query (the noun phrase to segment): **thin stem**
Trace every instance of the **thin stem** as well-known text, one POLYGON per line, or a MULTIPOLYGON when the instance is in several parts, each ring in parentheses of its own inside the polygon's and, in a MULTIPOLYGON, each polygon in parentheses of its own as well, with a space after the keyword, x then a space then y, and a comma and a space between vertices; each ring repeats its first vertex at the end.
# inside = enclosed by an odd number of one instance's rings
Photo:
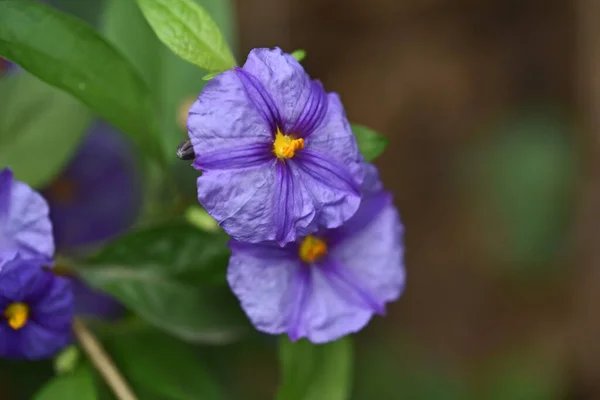
POLYGON ((75 318, 72 326, 78 341, 92 363, 103 377, 108 385, 119 400, 137 400, 137 398, 128 384, 115 365, 91 331, 85 325, 81 320, 75 318))

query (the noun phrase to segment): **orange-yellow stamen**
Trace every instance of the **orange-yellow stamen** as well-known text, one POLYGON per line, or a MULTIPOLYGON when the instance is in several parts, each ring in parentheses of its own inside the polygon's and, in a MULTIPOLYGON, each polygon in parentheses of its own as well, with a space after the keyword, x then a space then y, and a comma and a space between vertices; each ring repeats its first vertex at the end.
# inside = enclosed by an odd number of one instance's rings
POLYGON ((296 151, 304 148, 304 140, 301 138, 295 139, 291 136, 285 135, 278 129, 276 133, 273 149, 276 156, 281 159, 286 159, 294 157, 296 151))
POLYGON ((303 261, 308 263, 312 263, 316 261, 327 253, 327 245, 324 240, 315 237, 311 235, 306 236, 300 246, 299 253, 300 257, 303 261))
POLYGON ((18 330, 25 326, 28 320, 29 316, 29 307, 24 303, 17 302, 9 305, 5 310, 4 315, 7 319, 10 327, 15 330, 18 330))

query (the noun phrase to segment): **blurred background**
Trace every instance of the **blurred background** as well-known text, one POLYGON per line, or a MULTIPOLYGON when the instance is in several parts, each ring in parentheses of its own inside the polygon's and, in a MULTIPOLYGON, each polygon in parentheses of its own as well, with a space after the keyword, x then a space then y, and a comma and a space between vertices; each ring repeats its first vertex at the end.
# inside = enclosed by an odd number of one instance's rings
MULTIPOLYGON (((377 162, 385 184, 394 194, 406 228, 407 289, 401 299, 388 307, 388 318, 377 318, 357 336, 353 400, 385 399, 600 400, 600 247, 596 242, 600 232, 600 2, 593 0, 252 0, 225 1, 211 0, 209 6, 232 15, 232 37, 239 61, 253 48, 278 46, 289 52, 299 48, 308 51, 303 64, 312 77, 322 80, 327 90, 339 92, 350 120, 373 128, 389 138, 389 147, 377 162)), ((259 339, 227 346, 202 349, 222 379, 230 381, 231 399, 272 399, 279 381, 276 349, 271 342, 259 339)), ((61 0, 54 4, 96 25, 101 12, 102 0, 61 0)), ((192 90, 176 102, 180 103, 197 93, 192 90)))

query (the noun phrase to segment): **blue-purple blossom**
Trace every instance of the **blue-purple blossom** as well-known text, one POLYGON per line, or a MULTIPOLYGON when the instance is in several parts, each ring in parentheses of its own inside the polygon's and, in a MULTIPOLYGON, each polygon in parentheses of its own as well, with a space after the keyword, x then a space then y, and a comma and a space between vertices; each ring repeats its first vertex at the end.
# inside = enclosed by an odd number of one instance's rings
POLYGON ((386 303, 396 300, 403 291, 405 279, 402 238, 403 228, 390 194, 384 191, 373 166, 367 165, 361 206, 353 217, 337 229, 323 230, 282 247, 274 242, 255 244, 230 241, 232 253, 228 270, 228 281, 250 320, 258 330, 272 334, 286 333, 293 340, 305 337, 315 343, 328 342, 362 329, 374 314, 384 314, 386 303))
POLYGON ((90 128, 86 137, 70 163, 53 183, 42 191, 50 206, 50 215, 54 229, 56 245, 59 250, 69 252, 97 244, 123 232, 133 224, 141 207, 141 194, 139 176, 134 160, 132 146, 117 131, 105 122, 96 121, 90 128))
POLYGON ((0 252, 11 251, 18 252, 22 258, 36 258, 43 257, 49 259, 54 255, 54 242, 52 234, 52 226, 49 216, 48 206, 43 197, 26 184, 22 182, 14 180, 12 171, 7 168, 0 172, 0 252))
POLYGON ((2 313, 0 320, 0 357, 12 359, 26 359, 33 360, 51 357, 68 344, 71 339, 71 327, 74 311, 73 298, 69 281, 64 278, 56 276, 50 269, 43 268, 48 260, 42 259, 23 259, 14 253, 11 257, 0 260, 0 309, 2 313))
POLYGON ((333 228, 340 226, 356 212, 360 203, 360 188, 363 178, 361 158, 338 94, 326 93, 320 82, 310 79, 296 59, 277 49, 252 49, 243 68, 237 67, 216 76, 207 84, 190 110, 188 121, 189 134, 196 155, 194 167, 203 172, 197 183, 199 201, 233 239, 252 243, 273 240, 283 245, 315 231, 320 227, 333 228))

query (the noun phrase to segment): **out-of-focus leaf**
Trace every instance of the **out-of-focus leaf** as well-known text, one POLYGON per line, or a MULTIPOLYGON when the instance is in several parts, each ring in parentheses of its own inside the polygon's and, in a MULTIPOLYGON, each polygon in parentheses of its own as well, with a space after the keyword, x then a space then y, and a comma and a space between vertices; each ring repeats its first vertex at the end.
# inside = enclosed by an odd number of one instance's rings
POLYGON ((154 325, 184 340, 202 342, 226 342, 236 339, 248 324, 235 299, 224 283, 229 251, 226 245, 227 237, 223 232, 208 233, 186 224, 175 223, 130 234, 112 243, 101 252, 88 261, 87 265, 78 267, 79 274, 92 286, 111 294, 133 311, 154 325))
POLYGON ((219 74, 221 72, 217 72, 213 73, 210 73, 202 77, 202 80, 207 81, 208 81, 212 80, 215 76, 219 74))
POLYGON ((34 400, 93 400, 97 399, 95 384, 92 373, 88 365, 84 364, 71 373, 60 375, 47 382, 34 397, 34 400))
POLYGON ((367 162, 373 161, 376 158, 383 153, 388 143, 388 139, 384 136, 367 127, 356 124, 352 124, 352 130, 357 140, 359 149, 367 162))
POLYGON ((183 59, 209 71, 223 71, 233 67, 236 62, 223 36, 214 21, 205 9, 192 0, 137 0, 141 10, 161 41, 167 45, 171 50, 183 59))
POLYGON ((150 93, 146 85, 126 59, 103 38, 89 26, 75 18, 38 2, 28 1, 0 1, 0 55, 18 64, 23 68, 44 81, 70 93, 115 126, 131 136, 151 157, 163 160, 157 136, 157 127, 150 93))
POLYGON ((307 341, 303 340, 293 343, 283 336, 280 341, 280 347, 279 351, 282 373, 282 382, 277 395, 277 400, 318 400, 322 399, 335 400, 344 400, 349 398, 351 388, 353 359, 351 339, 347 337, 331 343, 320 345, 314 345, 307 341))
POLYGON ((77 366, 79 359, 80 355, 79 348, 74 345, 70 345, 61 351, 54 359, 54 369, 57 375, 59 375, 72 372, 77 366))
POLYGON ((299 49, 294 51, 290 54, 299 62, 301 62, 306 56, 306 51, 302 49, 299 49))
POLYGON ((139 333, 123 335, 113 338, 107 346, 114 360, 134 389, 138 394, 141 389, 165 400, 193 400, 198 399, 213 400, 222 398, 221 390, 205 366, 196 349, 192 346, 155 331, 148 331, 139 333))
POLYGON ((68 94, 53 87, 26 73, 17 73, 0 80, 0 90, 3 98, 0 102, 0 165, 11 167, 17 179, 22 180, 35 187, 41 187, 53 179, 69 160, 83 136, 91 120, 91 114, 88 109, 68 94))
POLYGON ((134 270, 157 274, 172 277, 189 284, 223 283, 230 252, 227 246, 228 236, 221 231, 207 232, 185 223, 171 222, 166 224, 130 233, 109 244, 87 262, 91 265, 123 265, 134 270))

